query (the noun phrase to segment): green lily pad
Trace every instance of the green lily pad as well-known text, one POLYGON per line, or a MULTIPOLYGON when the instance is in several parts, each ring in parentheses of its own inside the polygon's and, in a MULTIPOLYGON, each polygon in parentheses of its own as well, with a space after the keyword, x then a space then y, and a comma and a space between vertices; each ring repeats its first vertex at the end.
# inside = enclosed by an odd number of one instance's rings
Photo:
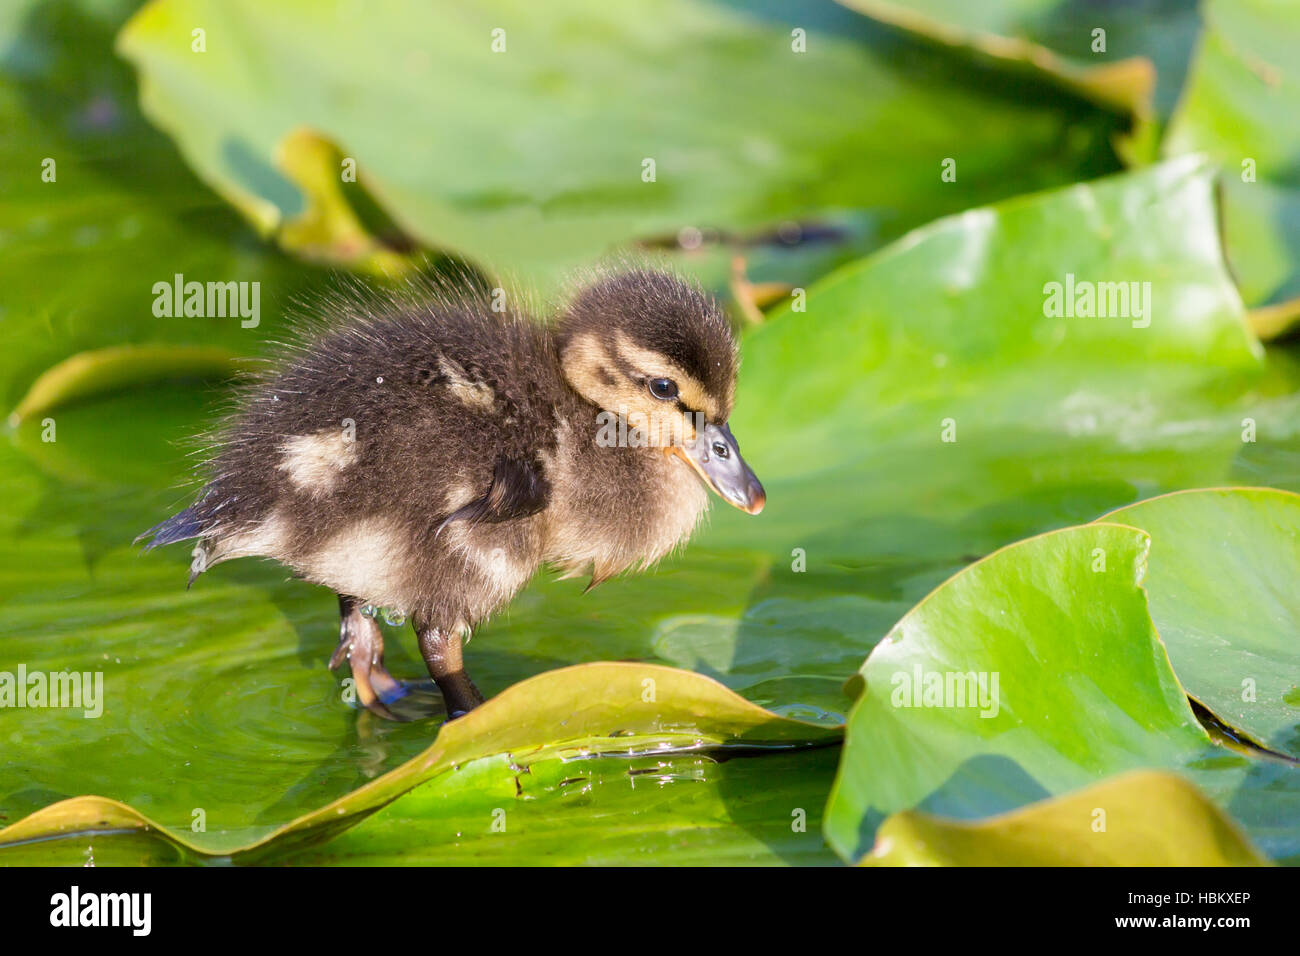
POLYGON ((836 741, 840 730, 778 717, 698 675, 656 665, 606 662, 581 665, 544 674, 511 687, 471 713, 444 726, 431 746, 403 765, 284 826, 259 832, 255 828, 223 826, 227 808, 194 808, 190 827, 161 824, 134 808, 106 798, 83 796, 56 803, 0 830, 0 864, 8 847, 22 848, 34 840, 132 830, 157 835, 186 856, 240 860, 257 857, 269 847, 280 852, 347 827, 420 783, 483 758, 504 755, 513 767, 538 761, 596 757, 607 753, 667 755, 676 750, 707 750, 727 747, 775 749, 836 741), (544 741, 535 730, 539 723, 550 728, 544 741))
MULTIPOLYGON (((268 846, 263 853, 235 856, 235 861, 301 865, 634 864, 645 865, 825 864, 838 862, 819 832, 822 806, 835 771, 838 747, 772 751, 756 757, 728 750, 706 752, 654 751, 647 755, 622 754, 532 761, 503 755, 475 760, 443 773, 398 798, 329 842, 304 846, 268 846)), ((166 831, 142 829, 138 818, 101 803, 101 825, 115 829, 89 831, 0 848, 0 865, 165 865, 226 860, 191 852, 166 831)))
POLYGON ((1277 751, 1300 759, 1300 540, 1300 495, 1271 489, 1214 489, 1174 493, 1111 512, 1100 520, 1129 525, 1146 531, 1153 541, 1147 584, 1151 617, 1167 647, 1173 667, 1186 691, 1224 722, 1277 751))
POLYGON ((862 693, 850 715, 840 773, 827 808, 827 840, 847 859, 857 859, 872 846, 874 831, 888 814, 907 809, 961 818, 1004 812, 1053 794, 1076 789, 1114 772, 1170 763, 1183 753, 1204 751, 1210 741, 1193 716, 1151 624, 1140 587, 1150 539, 1135 529, 1099 525, 1053 532, 1012 545, 963 570, 905 615, 869 656, 855 681, 862 693), (937 697, 925 697, 936 682, 937 697))
POLYGON ((1206 25, 1181 99, 1163 146, 1164 154, 1205 153, 1223 165, 1225 190, 1225 232, 1228 254, 1249 306, 1277 306, 1264 317, 1269 334, 1278 335, 1300 316, 1300 153, 1300 135, 1294 119, 1300 109, 1300 72, 1293 53, 1300 40, 1300 11, 1292 4, 1270 0, 1208 0, 1203 9, 1206 25))
POLYGON ((966 49, 1029 78, 1043 78, 1132 117, 1135 126, 1130 149, 1134 159, 1143 157, 1154 141, 1152 123, 1158 117, 1167 117, 1177 97, 1200 23, 1195 1, 1146 0, 1105 6, 1063 3, 1052 0, 991 0, 975 4, 952 0, 910 0, 906 4, 885 0, 839 0, 864 14, 955 48, 966 49))
MULTIPOLYGON (((837 271, 810 290, 805 311, 785 310, 747 338, 740 395, 732 425, 763 479, 777 487, 759 523, 727 520, 719 538, 805 548, 809 555, 890 555, 892 561, 948 559, 956 563, 1042 529, 1092 519, 1118 498, 1133 501, 1170 488, 1242 481, 1266 449, 1295 447, 1294 369, 1281 355, 1268 361, 1247 326, 1216 242, 1212 170, 1193 160, 1181 160, 1130 175, 1011 201, 934 223, 866 260, 837 271), (1146 318, 1047 316, 1048 287, 1079 281, 1150 281, 1151 316, 1146 318), (1242 442, 1245 417, 1255 422, 1254 442, 1242 442), (843 489, 828 506, 826 488, 843 489)), ((1292 487, 1300 476, 1292 461, 1282 459, 1266 481, 1292 487)))
POLYGON ((1267 863, 1235 824, 1191 784, 1176 775, 1164 772, 1136 771, 978 823, 947 820, 908 810, 893 815, 880 827, 874 848, 862 861, 864 865, 1051 866, 1253 866, 1267 863))
POLYGON ((878 829, 889 815, 906 810, 961 820, 979 820, 1078 789, 1112 774, 1145 768, 1178 770, 1237 820, 1266 855, 1288 860, 1300 857, 1300 823, 1293 812, 1300 789, 1300 767, 1265 757, 1251 758, 1215 745, 1195 718, 1147 609, 1144 582, 1151 538, 1138 529, 1104 522, 1052 532, 1009 546, 957 574, 908 613, 868 657, 855 681, 862 693, 849 718, 843 759, 824 819, 827 839, 846 860, 858 860, 874 846, 878 829))
MULTIPOLYGON (((143 110, 177 142, 197 173, 269 235, 361 188, 405 231, 430 246, 455 251, 492 270, 552 285, 559 271, 635 239, 677 235, 684 227, 741 231, 856 209, 871 211, 888 237, 943 213, 1005 197, 1011 189, 1035 188, 1116 167, 1106 140, 1120 121, 1071 97, 1024 89, 885 33, 868 21, 830 4, 767 3, 761 11, 701 0, 612 4, 571 0, 530 9, 504 3, 478 4, 471 15, 453 4, 379 7, 167 0, 145 6, 121 33, 117 49, 139 69, 143 110), (356 182, 288 176, 300 128, 356 161, 356 182), (941 162, 960 156, 956 182, 941 182, 941 162), (194 53, 194 29, 204 29, 204 53, 194 53), (1016 168, 1014 188, 1004 174, 1010 161, 1016 168)), ((281 240, 297 250, 299 238, 280 233, 281 240)), ((338 247, 335 260, 356 261, 338 247)))
POLYGON ((560 864, 565 865, 822 865, 838 862, 819 831, 822 809, 840 751, 833 747, 726 758, 727 752, 680 754, 665 753, 531 762, 503 758, 477 762, 409 792, 336 839, 277 859, 287 863, 318 865, 560 864))

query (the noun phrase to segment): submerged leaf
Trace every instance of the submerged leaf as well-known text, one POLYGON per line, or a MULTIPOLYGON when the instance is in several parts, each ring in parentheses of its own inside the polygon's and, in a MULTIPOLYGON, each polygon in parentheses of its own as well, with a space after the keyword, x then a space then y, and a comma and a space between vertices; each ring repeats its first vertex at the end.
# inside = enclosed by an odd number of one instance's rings
MULTIPOLYGON (((783 1, 754 11, 700 0, 606 3, 595 0, 559 0, 537 8, 502 2, 478 3, 471 11, 453 3, 332 7, 301 0, 269 6, 249 0, 165 0, 146 5, 119 35, 118 50, 139 69, 142 108, 173 137, 199 175, 269 234, 337 188, 304 190, 277 171, 274 159, 295 129, 309 127, 354 160, 370 194, 403 229, 429 246, 456 252, 491 270, 553 287, 559 272, 636 239, 678 235, 682 229, 742 231, 853 210, 867 211, 886 238, 944 213, 1117 166, 1106 140, 1122 122, 1067 96, 1026 96, 1014 85, 915 45, 898 55, 899 40, 845 9, 783 1), (940 164, 960 142, 963 169, 957 181, 939 187, 940 164), (193 55, 190 30, 200 22, 206 31, 206 53, 193 55), (1016 167, 1014 188, 1003 173, 1010 162, 1016 167)), ((294 251, 302 235, 281 236, 294 251)))

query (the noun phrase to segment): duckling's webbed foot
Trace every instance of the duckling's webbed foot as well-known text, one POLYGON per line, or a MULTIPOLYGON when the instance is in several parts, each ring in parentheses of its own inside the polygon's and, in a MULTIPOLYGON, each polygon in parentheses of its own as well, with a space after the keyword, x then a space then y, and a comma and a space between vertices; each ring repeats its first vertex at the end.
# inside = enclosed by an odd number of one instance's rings
POLYGON ((484 699, 464 669, 461 636, 454 630, 443 630, 417 618, 414 622, 420 650, 430 674, 442 693, 449 719, 455 719, 482 703, 484 699))
POLYGON ((385 668, 383 662, 384 645, 382 633, 376 621, 362 612, 362 602, 349 596, 339 595, 341 623, 339 643, 328 663, 331 670, 339 667, 345 659, 349 662, 358 700, 368 710, 380 717, 391 720, 404 720, 391 711, 387 705, 405 694, 406 690, 385 668))

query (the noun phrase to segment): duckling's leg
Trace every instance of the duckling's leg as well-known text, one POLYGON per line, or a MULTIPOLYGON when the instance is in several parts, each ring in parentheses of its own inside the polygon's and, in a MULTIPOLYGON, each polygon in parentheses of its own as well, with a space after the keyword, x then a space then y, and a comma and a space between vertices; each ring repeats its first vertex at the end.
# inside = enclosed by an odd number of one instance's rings
POLYGON ((420 649, 430 674, 442 693, 449 719, 460 717, 482 703, 484 699, 464 669, 461 637, 455 630, 446 631, 417 618, 414 623, 420 649))
POLYGON ((404 694, 404 688, 383 666, 383 635, 376 621, 362 612, 362 602, 350 596, 339 595, 340 614, 341 618, 340 641, 329 662, 329 668, 334 669, 341 665, 345 658, 349 661, 358 699, 371 712, 385 719, 402 720, 385 705, 404 694))

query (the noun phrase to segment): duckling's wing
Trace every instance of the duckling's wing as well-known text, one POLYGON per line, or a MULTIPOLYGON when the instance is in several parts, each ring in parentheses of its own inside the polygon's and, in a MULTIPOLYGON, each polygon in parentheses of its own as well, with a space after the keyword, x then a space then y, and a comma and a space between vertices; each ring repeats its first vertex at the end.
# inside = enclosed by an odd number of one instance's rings
POLYGON ((492 480, 486 492, 479 498, 457 509, 440 524, 439 530, 457 520, 494 523, 525 517, 538 513, 546 507, 550 498, 550 486, 537 464, 526 460, 502 456, 496 461, 492 480))

